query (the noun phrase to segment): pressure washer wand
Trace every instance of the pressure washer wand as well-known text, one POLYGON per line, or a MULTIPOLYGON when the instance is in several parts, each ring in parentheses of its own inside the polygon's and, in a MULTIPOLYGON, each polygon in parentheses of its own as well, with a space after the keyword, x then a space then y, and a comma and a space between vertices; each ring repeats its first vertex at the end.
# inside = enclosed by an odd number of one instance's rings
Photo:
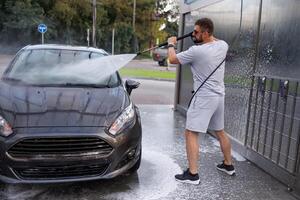
MULTIPOLYGON (((151 48, 145 50, 141 52, 138 52, 137 55, 140 55, 141 54, 155 49, 168 45, 168 42, 167 42, 160 44, 151 48)), ((191 32, 189 33, 177 38, 177 41, 184 39, 184 38, 192 36, 192 33, 194 32, 191 32)))

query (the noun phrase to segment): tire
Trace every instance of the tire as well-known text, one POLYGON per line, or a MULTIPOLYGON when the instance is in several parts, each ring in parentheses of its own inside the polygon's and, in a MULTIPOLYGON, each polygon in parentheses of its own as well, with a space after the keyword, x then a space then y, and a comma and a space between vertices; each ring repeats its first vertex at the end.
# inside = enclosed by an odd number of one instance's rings
POLYGON ((158 61, 159 66, 163 66, 161 67, 165 66, 169 66, 168 65, 167 59, 165 59, 161 61, 158 61))
POLYGON ((160 66, 164 66, 164 60, 162 61, 158 61, 158 65, 160 66))
POLYGON ((139 168, 141 163, 142 151, 140 148, 140 152, 139 157, 136 163, 135 163, 133 167, 132 166, 129 170, 128 169, 129 173, 133 173, 137 172, 137 171, 139 168))

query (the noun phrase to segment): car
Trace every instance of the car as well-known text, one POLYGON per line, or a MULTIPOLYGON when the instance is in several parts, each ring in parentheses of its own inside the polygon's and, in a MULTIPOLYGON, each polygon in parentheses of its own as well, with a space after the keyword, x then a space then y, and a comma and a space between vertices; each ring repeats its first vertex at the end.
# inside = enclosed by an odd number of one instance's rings
POLYGON ((77 63, 83 60, 94 59, 109 55, 102 49, 61 45, 31 45, 23 48, 17 53, 3 74, 0 84, 0 182, 9 183, 50 183, 82 181, 100 179, 109 179, 125 173, 134 173, 139 169, 141 161, 142 151, 141 143, 142 135, 141 120, 138 107, 131 101, 130 96, 132 90, 138 87, 139 83, 133 80, 123 81, 117 71, 110 75, 106 79, 96 80, 92 82, 85 82, 63 75, 57 76, 50 73, 52 67, 67 64, 72 67, 72 63, 77 63), (32 79, 32 73, 38 69, 43 70, 43 74, 36 74, 32 79))
POLYGON ((154 61, 157 61, 159 66, 166 66, 168 65, 168 61, 167 48, 165 47, 161 48, 158 48, 154 50, 153 51, 153 52, 152 56, 154 61))
MULTIPOLYGON (((157 61, 159 66, 167 66, 165 67, 173 66, 173 67, 177 65, 173 65, 169 63, 168 58, 168 50, 166 46, 163 47, 159 48, 153 50, 153 52, 152 56, 154 61, 157 61)), ((175 47, 175 50, 177 54, 177 47, 175 47)))

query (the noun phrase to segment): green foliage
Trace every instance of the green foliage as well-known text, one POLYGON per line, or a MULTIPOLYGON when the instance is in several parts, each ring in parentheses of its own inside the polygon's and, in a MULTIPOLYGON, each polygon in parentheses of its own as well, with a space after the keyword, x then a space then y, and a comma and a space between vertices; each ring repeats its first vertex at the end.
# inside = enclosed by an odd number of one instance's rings
POLYGON ((30 43, 32 39, 36 34, 37 25, 42 22, 44 13, 43 8, 40 7, 38 3, 30 0, 26 0, 18 1, 8 0, 2 3, 4 10, 4 17, 2 23, 2 29, 5 34, 6 32, 6 37, 3 37, 4 40, 9 41, 14 41, 18 40, 22 43, 25 42, 24 38, 28 38, 30 43))
POLYGON ((162 71, 146 69, 134 68, 125 68, 127 67, 120 69, 119 71, 122 77, 142 78, 161 79, 171 80, 175 80, 176 76, 176 72, 172 71, 162 71))
POLYGON ((176 36, 178 33, 178 27, 179 29, 178 24, 176 21, 174 22, 167 21, 166 24, 166 28, 164 30, 168 35, 168 37, 172 36, 176 36))
MULTIPOLYGON (((92 40, 92 0, 0 0, 0 43, 6 43, 10 44, 17 43, 20 45, 40 43, 40 35, 37 30, 38 23, 44 23, 48 26, 48 30, 45 36, 46 43, 57 43, 87 46, 87 29, 90 29, 90 40, 92 40)), ((96 38, 98 47, 111 51, 112 29, 115 28, 115 53, 133 52, 133 39, 135 34, 138 42, 139 49, 148 48, 155 44, 156 38, 160 38, 161 41, 167 38, 169 29, 163 30, 158 30, 162 25, 168 23, 167 17, 170 16, 170 11, 163 11, 169 0, 137 0, 135 31, 133 29, 133 0, 123 1, 125 0, 97 0, 97 13, 96 38)))

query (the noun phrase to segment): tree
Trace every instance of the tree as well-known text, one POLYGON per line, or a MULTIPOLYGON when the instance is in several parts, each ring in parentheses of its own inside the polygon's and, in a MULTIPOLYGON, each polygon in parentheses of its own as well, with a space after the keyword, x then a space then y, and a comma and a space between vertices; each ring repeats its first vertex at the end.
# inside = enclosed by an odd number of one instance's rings
MULTIPOLYGON (((48 30, 45 36, 45 42, 79 45, 86 45, 86 30, 92 28, 92 0, 0 0, 0 42, 19 43, 22 45, 30 43, 40 43, 40 35, 37 30, 38 23, 44 23, 48 26, 48 30)), ((97 45, 106 50, 111 50, 112 29, 115 28, 115 53, 133 52, 132 43, 134 36, 132 23, 133 15, 133 0, 126 1, 122 0, 97 0, 97 22, 96 26, 97 30, 97 45)), ((138 40, 139 48, 144 49, 154 44, 157 38, 164 40, 176 27, 172 25, 169 26, 169 16, 173 15, 171 10, 166 11, 164 7, 168 4, 169 0, 137 0, 135 34, 138 40), (167 28, 160 30, 164 24, 167 28)))
POLYGON ((165 38, 159 38, 165 40, 168 38, 166 37, 175 36, 178 34, 178 26, 179 14, 178 16, 179 9, 177 1, 175 0, 160 1, 158 0, 157 3, 157 14, 159 18, 163 19, 164 28, 160 30, 166 34, 164 34, 165 38))
POLYGON ((52 29, 56 31, 53 33, 57 36, 56 40, 63 43, 72 44, 84 44, 86 36, 86 29, 90 26, 91 20, 91 12, 92 8, 90 3, 87 2, 82 4, 82 0, 56 0, 53 5, 52 9, 49 10, 49 14, 50 22, 52 22, 52 29))
POLYGON ((44 13, 43 9, 37 3, 30 0, 17 1, 7 0, 4 5, 7 17, 3 21, 3 30, 6 34, 6 41, 18 41, 21 43, 29 43, 36 38, 38 34, 36 30, 39 23, 42 22, 44 13))

